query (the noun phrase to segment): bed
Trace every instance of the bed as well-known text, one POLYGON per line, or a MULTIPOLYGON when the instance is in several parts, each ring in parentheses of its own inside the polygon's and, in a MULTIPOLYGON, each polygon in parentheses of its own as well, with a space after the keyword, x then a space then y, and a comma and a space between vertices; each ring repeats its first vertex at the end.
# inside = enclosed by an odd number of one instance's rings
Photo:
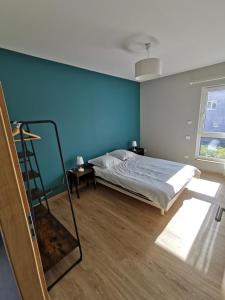
POLYGON ((128 159, 124 160, 118 160, 118 162, 107 167, 101 167, 95 164, 94 168, 97 182, 119 191, 130 196, 154 206, 160 209, 162 215, 170 208, 185 188, 186 186, 193 177, 200 177, 200 172, 196 167, 175 162, 144 156, 137 155, 132 153, 128 159))

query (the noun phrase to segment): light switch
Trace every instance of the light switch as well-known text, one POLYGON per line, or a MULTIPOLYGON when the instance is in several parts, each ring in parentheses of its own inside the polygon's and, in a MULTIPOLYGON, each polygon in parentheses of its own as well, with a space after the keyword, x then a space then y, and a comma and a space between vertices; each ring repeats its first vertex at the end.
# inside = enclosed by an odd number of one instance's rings
POLYGON ((188 125, 191 125, 192 123, 191 119, 190 121, 189 119, 187 122, 188 125))
POLYGON ((185 138, 186 140, 190 140, 192 138, 188 135, 186 135, 185 138))

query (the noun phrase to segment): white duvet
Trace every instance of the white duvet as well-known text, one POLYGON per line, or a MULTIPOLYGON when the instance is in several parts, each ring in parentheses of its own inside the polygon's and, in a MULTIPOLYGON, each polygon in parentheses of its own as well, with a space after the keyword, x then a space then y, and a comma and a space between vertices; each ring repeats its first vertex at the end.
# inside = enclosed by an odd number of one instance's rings
POLYGON ((150 200, 158 204, 161 208, 166 209, 169 202, 190 180, 194 176, 199 176, 200 172, 198 169, 192 166, 170 161, 137 155, 125 161, 121 161, 121 163, 115 166, 106 169, 97 167, 94 167, 96 175, 97 176, 122 187, 145 196, 150 200))

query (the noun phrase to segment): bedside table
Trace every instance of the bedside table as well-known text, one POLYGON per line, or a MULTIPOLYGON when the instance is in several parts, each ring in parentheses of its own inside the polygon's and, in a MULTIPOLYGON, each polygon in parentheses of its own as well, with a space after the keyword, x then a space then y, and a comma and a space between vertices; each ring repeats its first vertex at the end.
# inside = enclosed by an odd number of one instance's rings
POLYGON ((136 147, 134 151, 131 147, 129 150, 130 151, 139 155, 144 155, 144 148, 138 147, 136 147))
POLYGON ((67 176, 70 189, 71 194, 72 193, 73 187, 74 184, 76 190, 77 198, 80 198, 79 189, 80 181, 84 180, 82 179, 86 180, 87 184, 88 187, 89 183, 89 179, 91 179, 93 181, 94 189, 96 189, 96 182, 94 169, 90 166, 84 166, 84 172, 78 171, 78 168, 72 169, 67 171, 67 176))

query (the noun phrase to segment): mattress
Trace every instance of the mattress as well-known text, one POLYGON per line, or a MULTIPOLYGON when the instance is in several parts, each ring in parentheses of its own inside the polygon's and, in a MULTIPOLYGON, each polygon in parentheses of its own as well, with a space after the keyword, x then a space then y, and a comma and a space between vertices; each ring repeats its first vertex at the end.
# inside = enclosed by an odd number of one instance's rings
POLYGON ((200 176, 200 172, 196 167, 179 163, 145 156, 135 155, 135 156, 125 161, 121 161, 121 163, 115 166, 108 168, 102 168, 94 166, 96 176, 121 187, 144 196, 158 205, 165 210, 169 203, 180 190, 195 176, 200 176))

